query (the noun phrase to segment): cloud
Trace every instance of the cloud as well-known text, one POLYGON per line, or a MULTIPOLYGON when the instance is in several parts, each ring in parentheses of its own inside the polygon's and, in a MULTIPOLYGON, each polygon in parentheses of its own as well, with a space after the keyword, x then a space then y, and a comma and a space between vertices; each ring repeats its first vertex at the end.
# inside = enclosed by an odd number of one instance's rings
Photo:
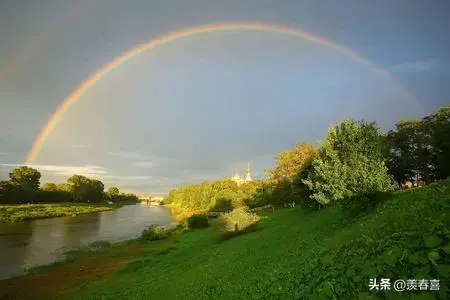
POLYGON ((154 166, 155 165, 154 162, 150 161, 140 161, 135 163, 135 165, 138 167, 146 168, 150 168, 154 166))
POLYGON ((75 144, 70 147, 74 148, 86 148, 86 146, 81 144, 75 144))
POLYGON ((108 152, 107 154, 112 156, 116 156, 120 157, 124 159, 135 160, 142 160, 144 161, 149 159, 149 157, 145 156, 142 155, 136 152, 122 151, 118 152, 108 152))
MULTIPOLYGON (((87 176, 107 174, 106 169, 100 166, 90 165, 81 166, 63 165, 27 165, 30 167, 37 169, 37 170, 47 172, 56 175, 72 176, 74 174, 87 176)), ((11 167, 19 167, 24 164, 1 164, 2 166, 11 167)))
POLYGON ((130 181, 145 180, 149 180, 153 178, 152 176, 144 176, 146 175, 140 176, 136 176, 118 175, 98 175, 100 176, 95 176, 100 178, 103 180, 121 180, 125 181, 132 180, 130 181))
POLYGON ((424 72, 429 71, 435 67, 437 65, 438 61, 435 59, 429 59, 427 60, 408 62, 391 66, 388 68, 391 72, 398 73, 419 72, 424 72))
POLYGON ((0 152, 0 156, 5 156, 9 154, 5 152, 0 152))

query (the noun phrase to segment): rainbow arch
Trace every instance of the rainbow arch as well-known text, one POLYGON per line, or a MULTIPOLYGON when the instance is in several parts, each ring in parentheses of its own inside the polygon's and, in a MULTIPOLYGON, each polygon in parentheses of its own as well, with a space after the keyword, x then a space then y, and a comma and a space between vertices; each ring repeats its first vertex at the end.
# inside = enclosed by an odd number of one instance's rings
POLYGON ((232 22, 230 23, 220 23, 206 24, 182 29, 156 38, 147 42, 140 44, 125 52, 106 64, 90 75, 64 99, 43 127, 35 139, 26 157, 25 164, 31 164, 39 154, 48 137, 57 125, 61 118, 76 102, 85 93, 99 80, 113 70, 140 53, 150 50, 157 46, 163 45, 172 41, 206 33, 240 30, 247 31, 262 31, 279 33, 306 40, 322 45, 337 51, 346 56, 365 65, 373 71, 387 78, 414 99, 416 98, 387 71, 378 67, 372 62, 363 56, 350 49, 319 36, 301 30, 296 28, 283 25, 257 22, 232 22))

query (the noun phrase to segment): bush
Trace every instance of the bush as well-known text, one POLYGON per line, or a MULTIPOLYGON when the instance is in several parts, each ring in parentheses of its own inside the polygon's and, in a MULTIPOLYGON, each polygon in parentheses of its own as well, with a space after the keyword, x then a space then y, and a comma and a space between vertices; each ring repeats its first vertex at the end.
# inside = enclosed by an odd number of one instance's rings
POLYGON ((204 228, 209 226, 209 224, 207 216, 202 214, 194 214, 192 215, 186 219, 185 223, 187 228, 189 229, 204 228))
POLYGON ((73 199, 71 193, 66 191, 56 191, 40 190, 37 192, 36 199, 36 203, 58 203, 73 202, 73 199))
POLYGON ((216 201, 215 206, 210 209, 210 212, 227 212, 232 211, 233 207, 232 204, 232 199, 220 198, 216 201))
POLYGON ((241 234, 249 231, 256 225, 260 218, 257 214, 249 212, 247 207, 239 207, 228 213, 222 214, 218 219, 215 224, 215 229, 222 234, 223 237, 229 237, 241 234))
POLYGON ((345 198, 335 202, 335 206, 339 207, 344 212, 346 216, 353 217, 370 212, 380 203, 392 197, 392 192, 372 192, 374 193, 369 193, 345 198))
POLYGON ((151 241, 160 240, 166 238, 170 235, 171 231, 171 230, 163 226, 152 225, 147 228, 148 229, 143 230, 143 231, 139 239, 143 241, 151 241))

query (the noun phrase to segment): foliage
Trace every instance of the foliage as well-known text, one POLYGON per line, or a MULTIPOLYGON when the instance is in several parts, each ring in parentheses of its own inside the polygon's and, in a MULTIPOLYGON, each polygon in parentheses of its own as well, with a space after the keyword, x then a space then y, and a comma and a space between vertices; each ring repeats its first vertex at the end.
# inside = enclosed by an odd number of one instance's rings
POLYGON ((0 203, 15 203, 34 202, 36 199, 36 194, 39 188, 39 183, 41 175, 36 169, 31 168, 27 166, 22 166, 12 170, 9 174, 10 179, 9 184, 3 183, 1 189, 4 190, 0 196, 0 203))
POLYGON ((219 198, 218 200, 217 198, 215 205, 209 210, 212 212, 228 212, 232 210, 233 208, 231 199, 223 198, 219 198))
POLYGON ((216 231, 220 232, 222 236, 227 237, 235 236, 246 232, 254 227, 261 218, 255 213, 249 212, 246 207, 239 207, 228 213, 225 213, 219 216, 214 225, 216 231))
POLYGON ((185 224, 186 224, 186 228, 191 229, 195 229, 208 227, 209 225, 208 219, 206 215, 200 214, 194 214, 192 215, 186 219, 185 224))
POLYGON ((67 182, 70 187, 70 190, 76 202, 101 202, 104 198, 104 186, 102 182, 98 180, 88 178, 84 176, 78 175, 73 175, 67 179, 67 182))
POLYGON ((62 203, 73 202, 73 198, 71 193, 66 191, 56 190, 53 191, 49 190, 39 190, 36 195, 36 203, 62 203))
POLYGON ((69 184, 67 183, 60 183, 62 184, 57 184, 57 190, 59 191, 63 191, 70 192, 71 190, 71 188, 69 184))
POLYGON ((110 187, 107 192, 107 194, 110 199, 114 199, 116 197, 120 194, 119 189, 116 187, 110 187))
POLYGON ((167 238, 170 234, 171 232, 172 231, 163 226, 152 225, 148 227, 148 228, 144 230, 139 238, 142 241, 152 241, 159 240, 167 238))
POLYGON ((41 187, 40 189, 43 191, 47 191, 52 192, 57 191, 59 190, 57 184, 56 184, 52 182, 45 182, 41 187))
POLYGON ((275 156, 276 166, 272 169, 267 170, 269 183, 275 183, 273 184, 281 183, 285 181, 291 181, 308 165, 312 158, 316 155, 316 151, 314 147, 304 142, 295 145, 293 149, 287 150, 282 151, 275 156))
POLYGON ((375 124, 362 121, 357 121, 349 119, 339 123, 334 126, 330 126, 325 140, 322 144, 318 154, 312 163, 312 168, 306 179, 302 181, 307 185, 311 192, 311 197, 324 206, 334 201, 347 197, 351 197, 355 195, 366 194, 381 191, 388 191, 393 189, 392 181, 390 177, 387 173, 387 169, 384 163, 381 145, 381 136, 375 124))
POLYGON ((408 181, 414 182, 423 181, 428 183, 433 181, 447 178, 450 174, 450 169, 448 162, 450 159, 450 105, 446 105, 435 112, 419 120, 401 121, 396 124, 396 128, 388 132, 385 137, 385 148, 384 150, 389 171, 394 177, 399 186, 408 181))
POLYGON ((12 203, 17 200, 16 196, 18 192, 19 191, 17 186, 12 184, 10 181, 0 181, 0 204, 12 203))
POLYGON ((32 191, 36 191, 39 189, 41 174, 37 170, 27 166, 22 166, 13 170, 9 175, 11 183, 18 186, 22 190, 32 191))
POLYGON ((245 201, 246 205, 251 208, 270 204, 276 206, 294 206, 300 203, 304 204, 308 201, 305 192, 306 188, 302 181, 298 180, 299 176, 307 170, 316 154, 314 147, 304 142, 296 144, 292 149, 282 151, 275 156, 276 166, 267 170, 268 178, 256 186, 256 191, 253 197, 245 201))
POLYGON ((258 182, 254 182, 238 185, 230 179, 222 179, 214 182, 203 182, 199 184, 195 184, 183 186, 172 189, 164 200, 164 203, 167 203, 179 210, 186 211, 202 212, 211 211, 218 211, 215 209, 226 209, 238 207, 245 205, 245 202, 253 198, 257 190, 258 182))
POLYGON ((43 218, 67 216, 71 216, 108 210, 112 209, 110 206, 81 204, 70 203, 72 204, 33 204, 11 205, 0 205, 0 223, 13 223, 27 220, 43 218))

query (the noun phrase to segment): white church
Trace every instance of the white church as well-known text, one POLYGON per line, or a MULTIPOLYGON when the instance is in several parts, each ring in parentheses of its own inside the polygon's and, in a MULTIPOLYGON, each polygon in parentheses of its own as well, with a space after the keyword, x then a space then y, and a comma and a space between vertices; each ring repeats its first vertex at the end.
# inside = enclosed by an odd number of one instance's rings
POLYGON ((250 164, 248 164, 245 177, 240 175, 237 169, 236 172, 231 178, 231 179, 239 185, 243 184, 244 183, 248 183, 253 181, 251 174, 250 164))

